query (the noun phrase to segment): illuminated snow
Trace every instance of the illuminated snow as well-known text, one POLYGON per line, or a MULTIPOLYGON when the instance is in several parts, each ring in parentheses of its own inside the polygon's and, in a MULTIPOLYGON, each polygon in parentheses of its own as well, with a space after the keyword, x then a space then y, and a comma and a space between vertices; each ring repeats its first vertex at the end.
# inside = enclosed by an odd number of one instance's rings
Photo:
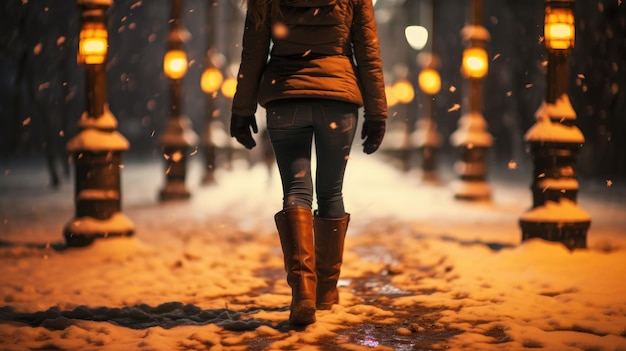
POLYGON ((135 223, 135 237, 100 240, 88 248, 54 251, 51 244, 62 240, 63 225, 73 212, 73 187, 69 184, 54 192, 41 188, 46 179, 43 163, 37 169, 16 167, 4 172, 0 186, 6 195, 0 198, 0 240, 18 245, 0 247, 3 270, 0 280, 1 317, 38 313, 39 328, 0 320, 0 342, 6 350, 39 349, 160 350, 187 349, 242 349, 258 338, 266 340, 267 349, 321 349, 309 346, 323 337, 338 341, 345 349, 392 349, 391 335, 383 340, 368 332, 348 339, 341 330, 355 324, 397 325, 396 335, 417 338, 431 328, 453 327, 464 331, 443 341, 438 348, 484 350, 524 350, 533 345, 548 350, 620 350, 626 348, 624 337, 626 273, 626 206, 579 195, 579 200, 594 220, 588 238, 589 250, 569 251, 560 244, 533 239, 520 245, 519 219, 530 206, 531 196, 528 184, 514 185, 490 180, 494 197, 490 203, 456 202, 449 187, 423 186, 415 174, 397 171, 376 155, 367 157, 354 149, 348 166, 344 194, 351 219, 342 273, 341 304, 318 314, 318 322, 301 330, 281 331, 274 327, 287 319, 290 293, 282 272, 283 260, 272 217, 282 204, 278 177, 268 179, 267 169, 236 160, 231 170, 216 170, 217 186, 197 186, 203 170, 199 157, 191 158, 188 177, 192 198, 185 202, 158 204, 157 193, 162 184, 160 157, 149 163, 125 164, 122 189, 124 214, 135 223), (352 280, 379 275, 390 270, 389 285, 407 292, 389 300, 393 310, 370 304, 351 285, 352 280), (408 327, 397 313, 416 306, 432 308, 434 312, 413 316, 417 327, 408 327), (508 341, 499 344, 489 333, 495 328, 505 333, 508 341), (484 243, 500 243, 504 248, 494 251, 484 243), (41 248, 18 244, 26 242, 43 244, 41 248))

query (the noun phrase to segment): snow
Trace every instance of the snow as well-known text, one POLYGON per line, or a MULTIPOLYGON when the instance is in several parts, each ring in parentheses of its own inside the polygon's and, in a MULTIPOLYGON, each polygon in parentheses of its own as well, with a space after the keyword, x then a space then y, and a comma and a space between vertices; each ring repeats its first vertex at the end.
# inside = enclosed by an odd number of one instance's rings
POLYGON ((81 5, 95 5, 112 6, 113 2, 113 0, 77 0, 78 4, 81 5))
POLYGON ((576 114, 567 95, 564 94, 556 100, 554 104, 542 102, 536 113, 536 123, 526 132, 525 139, 528 141, 546 141, 576 143, 584 143, 584 136, 580 130, 575 125, 569 126, 556 122, 552 122, 552 120, 557 120, 571 121, 576 119, 576 114))
POLYGON ((536 207, 524 214, 521 218, 527 221, 570 221, 574 223, 588 221, 591 219, 588 213, 581 209, 577 204, 570 200, 566 199, 562 199, 558 202, 550 201, 546 201, 545 205, 536 207))
POLYGON ((128 149, 130 145, 127 139, 123 135, 116 131, 106 131, 90 128, 88 128, 83 130, 67 143, 67 150, 72 152, 91 151, 95 152, 110 151, 123 151, 128 149))
POLYGON ((127 139, 121 134, 115 130, 118 123, 115 117, 109 109, 108 104, 105 104, 102 115, 94 117, 89 116, 87 112, 83 113, 79 121, 79 127, 83 130, 67 143, 67 149, 74 152, 85 151, 124 151, 129 149, 130 145, 127 139))
POLYGON ((462 28, 461 33, 462 38, 466 40, 472 40, 483 41, 485 42, 490 40, 490 35, 488 30, 484 27, 480 25, 467 25, 462 28))
POLYGON ((99 233, 103 232, 118 233, 129 233, 133 231, 133 223, 127 216, 119 212, 114 212, 109 219, 103 220, 99 220, 95 218, 87 217, 81 217, 72 219, 66 226, 69 231, 75 233, 99 233))
MULTIPOLYGON (((56 192, 46 188, 44 165, 5 165, 0 183, 0 258, 3 270, 0 280, 0 342, 3 350, 53 349, 74 350, 198 350, 291 349, 328 350, 328 344, 348 350, 394 350, 393 338, 416 341, 431 331, 459 330, 441 338, 432 349, 517 350, 532 348, 547 350, 626 350, 626 209, 617 183, 590 196, 582 184, 578 200, 592 218, 587 250, 568 251, 562 244, 533 239, 520 244, 519 219, 531 205, 530 171, 527 184, 512 183, 504 177, 490 176, 491 202, 455 201, 450 187, 422 184, 414 172, 400 172, 375 155, 365 156, 355 148, 347 169, 344 195, 351 218, 340 284, 341 303, 329 311, 318 311, 316 323, 301 330, 287 326, 290 291, 284 279, 282 256, 272 217, 281 207, 280 181, 259 163, 252 167, 237 158, 230 169, 217 169, 217 186, 198 186, 202 171, 199 157, 191 157, 187 180, 193 197, 187 201, 158 203, 158 190, 163 183, 162 160, 125 162, 122 177, 123 212, 135 225, 134 237, 99 239, 90 247, 61 250, 63 224, 74 214, 73 185, 67 184, 56 192), (395 334, 382 338, 357 328, 360 324, 392 329, 395 334)), ((520 170, 509 170, 512 178, 520 170)))
POLYGON ((457 147, 468 145, 471 147, 490 147, 493 143, 493 137, 487 131, 487 124, 481 112, 472 111, 463 114, 458 122, 458 129, 450 135, 450 142, 457 147))

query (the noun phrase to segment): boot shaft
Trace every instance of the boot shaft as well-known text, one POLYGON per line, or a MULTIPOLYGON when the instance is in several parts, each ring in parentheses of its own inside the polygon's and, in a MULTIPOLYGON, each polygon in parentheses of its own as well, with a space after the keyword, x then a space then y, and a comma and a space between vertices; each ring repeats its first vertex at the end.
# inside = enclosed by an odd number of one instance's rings
POLYGON ((339 271, 343 260, 343 255, 345 239, 350 218, 350 214, 346 214, 344 217, 335 219, 323 218, 318 216, 314 216, 313 221, 315 240, 315 247, 317 267, 317 271, 327 278, 338 278, 339 271))
POLYGON ((278 231, 284 258, 285 270, 287 274, 287 282, 292 290, 292 299, 289 319, 292 324, 301 325, 309 324, 315 322, 315 312, 317 279, 315 269, 315 247, 313 233, 313 222, 311 210, 301 207, 283 209, 275 215, 275 220, 278 231))
POLYGON ((302 207, 295 207, 282 210, 275 215, 275 220, 278 231, 284 258, 286 272, 299 275, 301 272, 314 273, 315 261, 315 253, 313 231, 312 225, 313 221, 311 211, 302 207))
POLYGON ((343 257, 345 238, 350 218, 350 214, 346 214, 343 218, 331 219, 315 216, 313 222, 315 238, 316 272, 318 281, 316 293, 317 308, 327 310, 339 302, 339 296, 337 288, 337 284, 340 274, 343 257))

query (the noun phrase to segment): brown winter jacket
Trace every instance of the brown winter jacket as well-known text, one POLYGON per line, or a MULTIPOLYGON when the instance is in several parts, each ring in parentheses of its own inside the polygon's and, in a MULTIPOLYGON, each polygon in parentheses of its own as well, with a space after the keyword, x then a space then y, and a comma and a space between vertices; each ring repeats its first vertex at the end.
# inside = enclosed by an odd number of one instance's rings
POLYGON ((345 101, 364 107, 364 118, 371 120, 383 120, 387 118, 387 109, 379 42, 373 7, 371 0, 281 0, 281 21, 269 20, 260 28, 256 28, 247 15, 245 24, 241 62, 239 70, 237 90, 233 100, 232 114, 242 116, 253 116, 257 108, 257 103, 264 107, 272 101, 289 98, 324 98, 345 101))

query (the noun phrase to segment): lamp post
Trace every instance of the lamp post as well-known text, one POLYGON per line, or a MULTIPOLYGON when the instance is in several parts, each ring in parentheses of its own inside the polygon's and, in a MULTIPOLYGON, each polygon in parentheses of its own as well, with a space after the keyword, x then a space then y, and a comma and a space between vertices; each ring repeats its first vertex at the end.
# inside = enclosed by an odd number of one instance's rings
POLYGON ((204 153, 204 174, 202 180, 202 185, 210 185, 215 183, 216 154, 217 148, 211 132, 215 121, 219 116, 220 109, 218 107, 218 92, 223 80, 223 74, 219 69, 226 60, 224 56, 216 50, 218 28, 216 22, 218 18, 218 13, 219 3, 210 1, 208 6, 206 19, 207 51, 207 55, 205 61, 205 68, 201 77, 201 89, 206 95, 206 112, 205 123, 202 136, 202 145, 204 153))
MULTIPOLYGON (((418 85, 422 93, 420 106, 423 106, 423 110, 416 123, 416 128, 412 136, 412 143, 420 150, 422 158, 422 181, 437 183, 439 180, 436 157, 438 149, 441 145, 441 137, 437 130, 435 115, 436 105, 435 97, 439 93, 441 86, 441 79, 438 70, 440 66, 439 58, 436 52, 436 47, 434 39, 436 18, 436 10, 437 2, 431 0, 420 2, 419 12, 421 17, 420 21, 425 27, 430 28, 430 36, 427 30, 426 35, 427 40, 424 47, 425 51, 417 55, 417 61, 420 71, 418 75, 418 85)), ((412 45, 415 50, 417 48, 412 45)))
POLYGON ((574 43, 575 28, 573 10, 574 0, 547 0, 545 4, 544 40, 548 56, 547 87, 546 99, 536 112, 536 123, 526 132, 525 139, 529 146, 533 161, 533 181, 531 185, 533 201, 533 207, 520 218, 520 225, 522 232, 522 241, 534 238, 540 238, 550 241, 560 242, 570 249, 586 248, 586 236, 591 223, 591 217, 577 205, 576 200, 579 187, 576 175, 576 158, 584 140, 582 132, 575 126, 576 114, 571 105, 568 94, 569 76, 569 56, 574 43))
POLYGON ((460 150, 461 160, 455 162, 455 170, 460 178, 452 184, 455 198, 463 200, 489 200, 491 196, 491 189, 486 180, 487 168, 486 155, 493 142, 493 137, 487 132, 487 124, 482 114, 483 104, 483 79, 488 71, 488 58, 485 46, 490 38, 489 32, 481 25, 482 19, 482 0, 474 0, 471 9, 473 24, 467 25, 462 29, 461 34, 467 46, 463 52, 461 72, 464 77, 469 88, 469 108, 465 108, 463 114, 459 120, 457 129, 450 137, 451 144, 460 150))
POLYGON ((164 72, 170 80, 171 99, 170 104, 171 108, 170 113, 164 133, 159 138, 162 147, 165 164, 166 185, 160 190, 159 197, 160 201, 187 199, 191 196, 185 185, 187 166, 187 157, 189 149, 197 144, 199 136, 192 130, 190 118, 182 114, 183 101, 182 96, 182 80, 186 74, 188 65, 187 56, 182 45, 189 40, 190 34, 182 25, 182 0, 172 0, 170 30, 167 40, 168 48, 164 58, 164 72))
POLYGON ((77 4, 81 12, 79 43, 77 61, 86 67, 86 110, 82 115, 79 122, 80 132, 67 143, 67 150, 72 154, 76 169, 75 182, 75 217, 67 223, 64 229, 64 235, 67 245, 76 247, 90 245, 96 238, 129 236, 134 233, 134 225, 121 211, 121 183, 120 179, 121 153, 129 148, 129 142, 117 131, 117 120, 108 108, 106 89, 106 75, 105 66, 108 44, 107 18, 106 13, 113 0, 78 0, 77 4))
POLYGON ((216 110, 216 100, 218 92, 224 80, 223 75, 219 69, 215 67, 212 61, 212 50, 208 50, 205 68, 201 76, 201 89, 207 96, 207 102, 206 106, 207 110, 206 123, 202 140, 205 158, 205 172, 203 177, 202 184, 209 185, 215 183, 216 149, 212 136, 213 119, 215 118, 214 114, 216 110))

